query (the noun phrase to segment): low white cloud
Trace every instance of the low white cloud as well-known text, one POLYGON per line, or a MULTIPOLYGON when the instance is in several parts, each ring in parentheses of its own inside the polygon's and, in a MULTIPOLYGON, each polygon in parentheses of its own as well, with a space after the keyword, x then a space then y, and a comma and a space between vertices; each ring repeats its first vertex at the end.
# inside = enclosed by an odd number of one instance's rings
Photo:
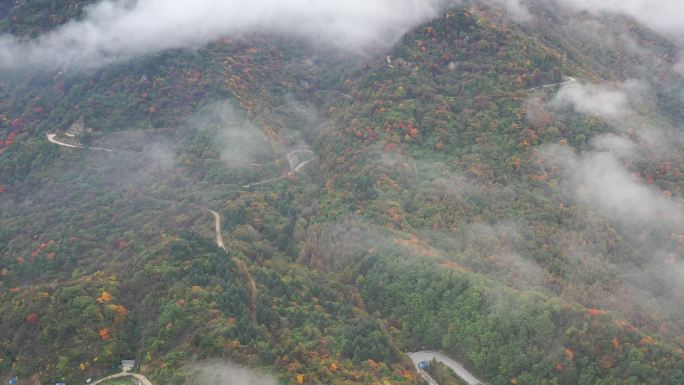
POLYGON ((612 134, 606 134, 595 138, 593 141, 593 145, 595 149, 601 152, 610 152, 620 159, 626 158, 634 154, 636 148, 636 144, 630 140, 620 136, 612 134))
MULTIPOLYGON (((638 140, 638 144, 652 149, 668 145, 668 141, 676 140, 665 128, 666 124, 662 118, 654 114, 657 109, 653 101, 652 91, 646 83, 638 80, 631 79, 624 82, 600 84, 586 84, 578 82, 565 85, 548 104, 551 109, 558 113, 569 111, 575 112, 600 118, 622 133, 632 135, 638 140)), ((601 137, 596 144, 604 147, 610 145, 624 146, 625 142, 617 143, 615 138, 601 137)))
POLYGON ((677 0, 659 0, 656 5, 653 1, 643 0, 560 0, 561 4, 574 7, 584 11, 595 12, 608 12, 626 15, 631 17, 656 31, 678 39, 684 34, 684 23, 681 22, 684 15, 684 2, 677 0))
POLYGON ((231 364, 223 363, 203 363, 191 365, 189 368, 192 373, 186 382, 189 385, 276 385, 277 383, 275 379, 269 375, 257 372, 246 368, 231 364))
MULTIPOLYGON (((591 263, 593 267, 605 265, 606 270, 614 273, 624 285, 617 290, 609 287, 603 288, 600 283, 593 285, 590 290, 573 284, 565 288, 567 295, 574 296, 584 303, 619 310, 634 317, 645 311, 652 312, 657 310, 672 322, 669 327, 679 328, 678 324, 684 315, 680 293, 684 282, 681 278, 682 264, 678 259, 677 238, 684 224, 684 208, 682 201, 646 183, 625 165, 631 158, 637 156, 638 148, 628 140, 612 135, 595 138, 592 149, 579 153, 567 146, 547 146, 543 152, 548 163, 558 167, 561 173, 559 183, 561 191, 570 200, 591 209, 610 222, 618 231, 635 254, 631 260, 619 255, 604 255, 598 260, 591 263), (609 259, 619 260, 620 264, 608 263, 609 259)), ((590 259, 597 255, 590 253, 590 259)))
MULTIPOLYGON (((582 153, 576 153, 568 146, 550 146, 545 148, 544 152, 548 159, 564 172, 563 185, 573 198, 599 211, 609 219, 623 223, 654 223, 658 220, 667 220, 672 224, 679 223, 683 217, 674 203, 659 192, 643 184, 632 175, 625 165, 625 160, 638 158, 640 149, 636 142, 623 135, 637 122, 642 121, 636 106, 643 101, 646 88, 640 81, 631 80, 621 83, 600 85, 575 83, 564 86, 549 103, 550 107, 557 111, 568 110, 601 118, 624 134, 606 134, 595 137, 592 141, 592 148, 582 153)), ((644 130, 636 136, 650 144, 660 130, 638 124, 644 130)))
POLYGON ((612 85, 599 85, 576 83, 572 83, 564 86, 556 95, 550 104, 553 108, 558 109, 571 108, 581 113, 585 114, 598 116, 607 120, 614 122, 630 118, 633 114, 632 104, 640 99, 639 96, 646 86, 635 80, 629 80, 629 81, 612 85))
POLYGON ((674 70, 679 74, 684 76, 684 55, 680 55, 680 57, 678 61, 674 66, 674 70))
POLYGON ((508 13, 511 18, 516 21, 523 23, 531 20, 533 17, 528 8, 523 4, 522 0, 489 0, 496 4, 502 6, 508 13))
POLYGON ((8 35, 0 36, 0 69, 14 69, 26 67, 55 68, 66 66, 81 68, 91 68, 173 48, 188 48, 199 47, 224 36, 235 37, 245 33, 273 33, 303 38, 315 43, 348 51, 364 51, 376 47, 388 47, 412 27, 437 15, 443 4, 452 0, 348 0, 344 1, 280 0, 255 0, 246 2, 237 0, 139 0, 135 1, 117 0, 105 0, 86 8, 84 18, 70 22, 43 36, 27 41, 8 35))
POLYGON ((543 151, 548 161, 560 167, 563 174, 561 187, 574 199, 598 211, 611 221, 630 227, 664 225, 673 228, 680 227, 684 222, 684 212, 674 200, 666 196, 659 190, 646 185, 633 175, 621 161, 619 155, 624 156, 629 144, 623 141, 606 148, 606 143, 615 139, 597 139, 598 148, 579 154, 566 146, 549 146, 543 151))
POLYGON ((241 166, 264 159, 271 159, 273 154, 272 146, 263 131, 243 117, 228 101, 214 103, 198 113, 192 123, 197 129, 207 131, 215 135, 214 146, 219 152, 220 159, 230 166, 241 166))

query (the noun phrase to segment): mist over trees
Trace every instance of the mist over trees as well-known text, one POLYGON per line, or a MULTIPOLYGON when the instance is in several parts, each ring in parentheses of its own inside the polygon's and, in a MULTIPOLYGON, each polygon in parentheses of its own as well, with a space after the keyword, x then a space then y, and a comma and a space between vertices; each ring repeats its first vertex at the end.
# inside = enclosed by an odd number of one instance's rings
POLYGON ((73 382, 110 375, 119 360, 134 358, 155 384, 226 383, 226 378, 261 384, 416 384, 420 380, 405 353, 430 348, 448 353, 489 384, 684 384, 684 310, 682 292, 684 156, 680 134, 684 88, 681 73, 681 7, 678 2, 518 1, 355 1, 347 2, 263 1, 135 2, 70 0, 43 4, 22 2, 0 9, 0 281, 0 374, 42 382, 73 382), (75 148, 47 141, 47 133, 65 140, 73 123, 82 119, 95 130, 75 148))

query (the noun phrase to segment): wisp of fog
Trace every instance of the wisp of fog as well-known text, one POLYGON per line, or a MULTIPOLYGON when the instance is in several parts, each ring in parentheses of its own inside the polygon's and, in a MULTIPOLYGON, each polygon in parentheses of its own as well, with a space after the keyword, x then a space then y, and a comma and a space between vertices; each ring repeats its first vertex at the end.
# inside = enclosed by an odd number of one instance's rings
POLYGON ((271 33, 307 39, 311 43, 361 54, 375 48, 389 46, 415 25, 435 16, 447 0, 347 0, 343 1, 281 0, 255 0, 246 2, 238 0, 136 0, 106 0, 87 7, 83 18, 71 21, 47 34, 32 40, 23 40, 11 35, 0 36, 0 69, 9 70, 25 67, 51 69, 62 67, 79 68, 93 68, 168 49, 200 47, 222 37, 236 37, 241 34, 260 33, 271 33))

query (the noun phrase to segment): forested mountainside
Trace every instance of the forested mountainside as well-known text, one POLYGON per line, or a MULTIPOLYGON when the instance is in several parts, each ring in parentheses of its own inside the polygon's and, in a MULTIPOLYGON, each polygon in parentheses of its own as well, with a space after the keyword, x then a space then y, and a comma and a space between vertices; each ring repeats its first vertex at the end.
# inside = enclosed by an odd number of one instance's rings
MULTIPOLYGON (((120 360, 136 357, 141 371, 157 384, 191 384, 205 365, 239 364, 271 373, 282 384, 417 384, 421 380, 405 353, 423 349, 440 350, 455 358, 488 384, 684 384, 684 318, 681 286, 683 157, 676 127, 684 113, 684 79, 673 70, 675 44, 626 17, 586 14, 578 26, 565 21, 546 2, 530 6, 535 20, 517 24, 498 8, 472 1, 466 6, 454 6, 405 34, 391 49, 371 55, 347 54, 266 32, 224 38, 197 49, 172 49, 100 67, 4 71, 0 78, 0 376, 19 376, 24 383, 78 382, 112 373, 120 360), (89 130, 75 142, 67 135, 81 117, 89 130), (224 247, 218 246, 213 211, 217 214, 224 247)), ((0 6, 1 31, 29 39, 83 16, 84 0, 10 2, 0 6)))

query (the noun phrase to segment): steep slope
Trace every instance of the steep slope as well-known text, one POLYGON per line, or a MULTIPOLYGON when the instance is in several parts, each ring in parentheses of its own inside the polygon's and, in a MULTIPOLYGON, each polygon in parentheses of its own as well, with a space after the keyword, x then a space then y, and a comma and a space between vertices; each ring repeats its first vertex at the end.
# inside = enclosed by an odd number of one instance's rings
MULTIPOLYGON (((669 369, 653 369, 663 375, 659 381, 646 372, 624 370, 630 360, 619 356, 633 348, 642 352, 652 337, 614 335, 620 329, 594 317, 611 309, 614 325, 633 325, 666 341, 680 340, 681 312, 676 289, 652 290, 654 283, 635 279, 639 273, 669 285, 668 277, 660 281, 649 272, 673 267, 673 262, 653 261, 653 241, 661 247, 679 236, 664 223, 635 230, 579 201, 569 198, 563 190, 562 163, 547 156, 556 143, 578 152, 591 151, 595 139, 607 133, 620 134, 610 123, 595 116, 556 113, 548 104, 560 83, 596 81, 604 76, 620 79, 631 71, 621 68, 613 72, 600 61, 586 63, 504 21, 496 12, 475 5, 468 11, 456 10, 408 35, 390 55, 344 83, 336 96, 327 102, 332 135, 319 141, 330 194, 344 204, 323 206, 321 216, 328 219, 350 211, 375 224, 398 230, 377 242, 410 245, 406 255, 423 254, 444 268, 482 273, 521 291, 531 289, 585 305, 589 309, 546 314, 557 329, 542 339, 557 341, 555 356, 545 343, 531 337, 545 328, 533 312, 523 311, 515 332, 497 330, 530 301, 541 310, 556 300, 522 296, 517 306, 504 306, 497 290, 476 302, 486 304, 473 313, 471 321, 448 322, 463 314, 463 305, 453 306, 454 312, 440 320, 427 316, 447 307, 444 289, 419 280, 401 285, 397 281, 423 268, 415 265, 385 279, 364 275, 369 305, 390 317, 391 324, 402 325, 402 341, 409 349, 427 345, 465 354, 489 381, 500 384, 519 377, 527 384, 554 377, 563 384, 602 377, 607 382, 635 380, 650 383, 678 378, 676 345, 670 347, 669 369), (594 343, 632 339, 632 348, 616 343, 612 349, 591 350, 594 343), (597 325, 576 334, 583 311, 597 325), (492 340, 471 339, 473 329, 481 336, 493 331, 492 340), (412 305, 406 308, 390 299, 394 295, 412 305), (476 321, 484 313, 496 321, 476 321), (662 238, 663 231, 673 231, 669 241, 662 238), (521 362, 512 365, 508 360, 515 354, 521 362), (573 361, 578 351, 587 361, 573 361), (511 335, 521 336, 521 341, 510 340, 511 335)), ((669 174, 670 168, 681 169, 680 147, 663 145, 659 154, 644 152, 646 158, 627 167, 668 194, 679 194, 680 179, 669 174), (667 164, 658 178, 648 174, 654 163, 667 164)), ((644 103, 643 124, 660 124, 669 113, 656 104, 644 103)), ((318 265, 334 266, 336 254, 310 255, 318 265)), ((573 39, 554 40, 563 50, 578 50, 573 39)), ((683 81, 670 71, 667 75, 677 85, 683 81)), ((663 247, 673 253, 679 260, 682 250, 663 247)), ((655 71, 668 71, 664 62, 655 71)), ((454 301, 464 300, 457 294, 451 294, 454 301)), ((435 265, 427 270, 439 274, 435 265)))
MULTIPOLYGON (((683 383, 683 371, 678 309, 669 313, 615 266, 644 264, 646 244, 654 232, 630 239, 631 232, 585 204, 570 199, 559 189, 561 172, 545 155, 549 144, 559 144, 573 151, 589 150, 596 135, 617 132, 611 123, 593 116, 552 111, 548 102, 562 85, 632 76, 630 59, 617 69, 549 24, 527 29, 511 24, 498 11, 475 4, 468 9, 456 9, 408 34, 391 52, 363 63, 269 35, 219 41, 197 51, 172 51, 85 74, 69 72, 2 77, 5 147, 0 150, 0 334, 2 338, 0 372, 33 379, 33 383, 72 382, 107 373, 116 361, 135 356, 142 364, 141 370, 160 383, 182 383, 193 372, 192 362, 216 359, 271 369, 284 383, 416 383, 416 376, 403 352, 424 348, 441 349, 458 358, 490 384, 683 383), (88 140, 117 149, 112 154, 61 148, 45 141, 45 133, 64 131, 81 116, 99 132, 88 140), (315 142, 316 161, 297 174, 288 166, 290 145, 315 142), (226 251, 216 247, 210 208, 221 214, 226 251), (252 318, 252 294, 245 269, 257 287, 256 322, 252 318), (635 292, 647 301, 627 301, 635 292)), ((674 157, 669 167, 652 169, 663 159, 646 157, 629 167, 678 200, 681 162, 674 157)), ((1 24, 6 30, 31 36, 48 29, 31 8, 17 8, 1 24), (9 26, 14 16, 27 21, 20 30, 9 26)), ((659 101, 646 106, 646 117, 678 116, 659 101)), ((64 2, 54 11, 68 18, 78 14, 81 2, 64 2)), ((662 94, 676 94, 682 80, 667 72, 673 82, 662 94)), ((669 50, 667 43, 654 40, 653 58, 669 50)))

